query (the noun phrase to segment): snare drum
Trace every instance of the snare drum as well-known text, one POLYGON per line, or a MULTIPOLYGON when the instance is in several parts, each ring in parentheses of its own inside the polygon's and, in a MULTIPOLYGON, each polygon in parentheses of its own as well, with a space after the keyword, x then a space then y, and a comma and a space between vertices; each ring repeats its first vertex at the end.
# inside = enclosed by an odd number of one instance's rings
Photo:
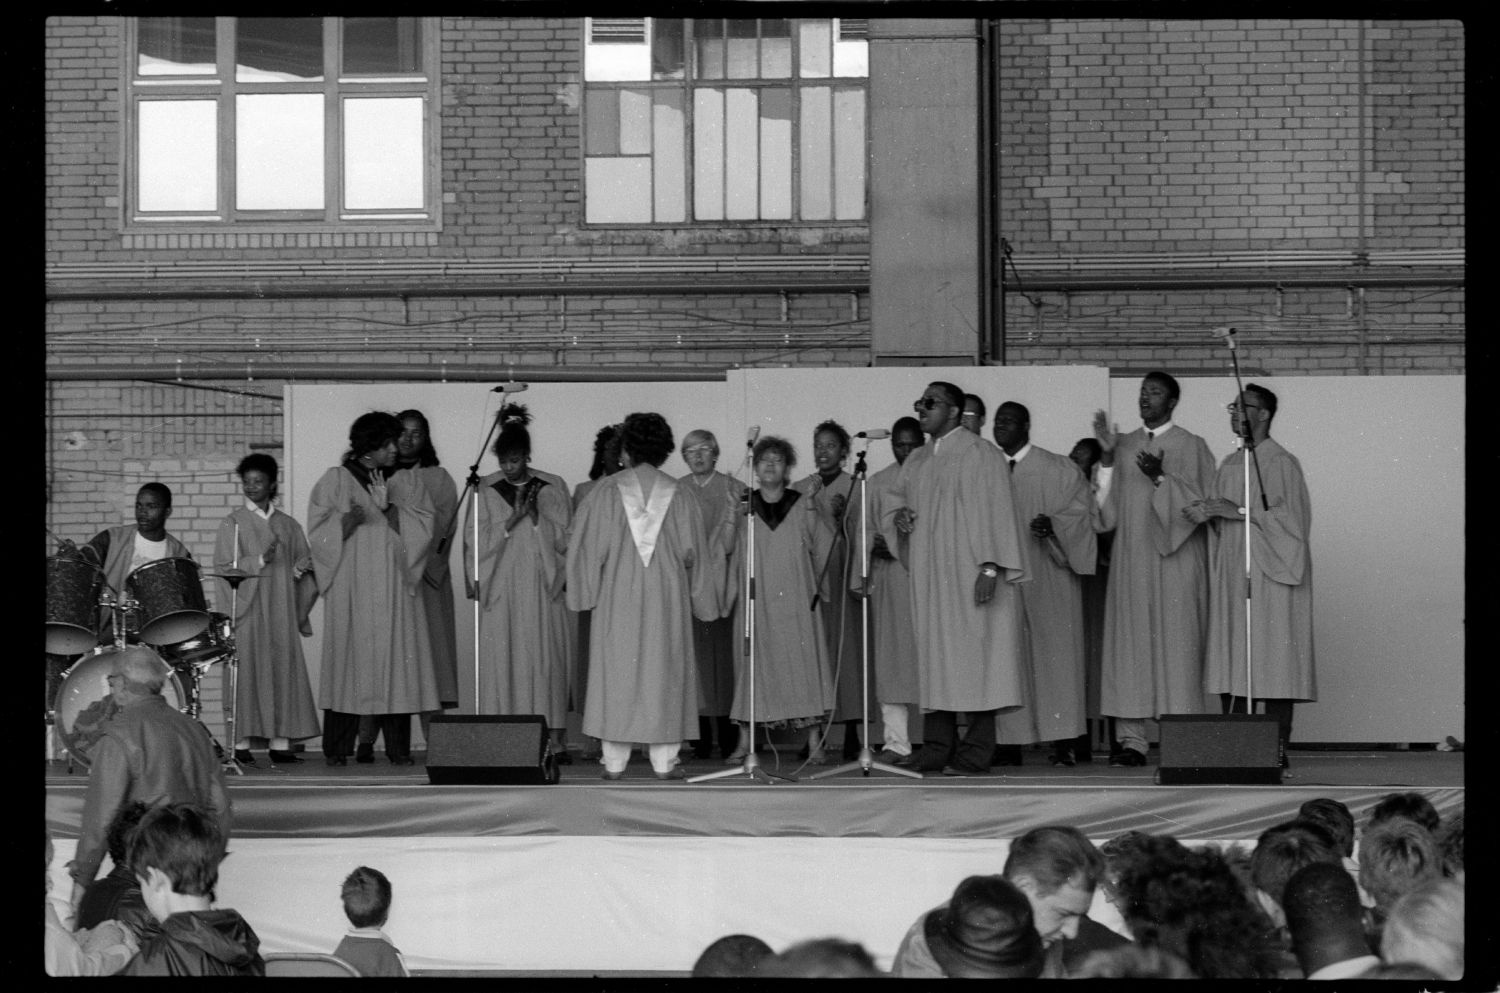
POLYGON ((199 635, 209 623, 209 614, 196 563, 189 559, 173 557, 151 562, 132 571, 126 579, 126 586, 139 604, 141 640, 151 645, 171 645, 180 643, 199 635))
POLYGON ((103 574, 96 566, 82 559, 56 556, 47 560, 46 632, 45 649, 48 654, 75 655, 91 650, 97 642, 96 628, 98 623, 99 597, 103 582, 103 574))
POLYGON ((208 626, 195 637, 179 643, 160 647, 160 652, 164 659, 174 666, 194 663, 211 662, 230 651, 232 643, 232 624, 228 615, 212 612, 208 626))
MULTIPOLYGON (((102 735, 108 722, 119 709, 113 698, 107 681, 119 650, 109 647, 83 657, 67 673, 55 704, 55 728, 63 746, 76 761, 86 767, 90 764, 90 750, 102 735)), ((186 699, 180 682, 170 666, 152 651, 144 646, 132 646, 122 651, 147 654, 161 669, 166 680, 161 693, 169 704, 180 710, 185 706, 186 699)))

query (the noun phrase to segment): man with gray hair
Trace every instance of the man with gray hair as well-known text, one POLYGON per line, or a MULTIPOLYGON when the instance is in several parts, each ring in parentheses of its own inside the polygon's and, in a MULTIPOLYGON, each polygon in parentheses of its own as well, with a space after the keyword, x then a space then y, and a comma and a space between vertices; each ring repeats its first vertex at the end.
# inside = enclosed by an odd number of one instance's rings
POLYGON ((207 809, 218 823, 220 833, 227 843, 232 812, 221 765, 208 731, 202 724, 175 709, 161 694, 170 669, 153 651, 141 645, 116 652, 108 677, 112 702, 118 709, 91 750, 89 777, 78 845, 69 869, 74 882, 72 905, 76 908, 87 885, 94 880, 107 849, 107 829, 120 806, 137 800, 150 805, 190 802, 207 809))

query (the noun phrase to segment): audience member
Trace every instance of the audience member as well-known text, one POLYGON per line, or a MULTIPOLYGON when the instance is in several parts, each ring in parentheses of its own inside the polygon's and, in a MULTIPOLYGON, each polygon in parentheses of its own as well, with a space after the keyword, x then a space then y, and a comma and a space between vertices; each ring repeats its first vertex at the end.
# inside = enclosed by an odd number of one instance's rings
POLYGON ((1367 834, 1376 827, 1394 818, 1404 818, 1419 824, 1434 835, 1440 830, 1440 816, 1431 802, 1421 794, 1413 792, 1387 794, 1372 808, 1367 818, 1364 829, 1367 834))
POLYGON ((1380 962, 1369 946, 1363 926, 1363 911, 1356 885, 1344 868, 1331 862, 1317 861, 1303 866, 1289 878, 1283 892, 1282 905, 1293 951, 1305 977, 1314 980, 1350 978, 1361 974, 1380 962))
POLYGON ((233 909, 212 909, 212 896, 224 850, 223 838, 212 814, 193 804, 181 803, 154 807, 144 814, 129 842, 127 859, 140 880, 144 903, 162 927, 142 937, 139 953, 125 966, 124 975, 181 976, 264 975, 265 967, 258 950, 260 941, 248 923, 233 909))
POLYGON ((1376 924, 1383 924, 1395 902, 1419 883, 1441 875, 1441 863, 1436 843, 1428 829, 1406 817, 1397 816, 1386 820, 1365 834, 1360 845, 1360 884, 1374 900, 1373 916, 1376 924))
POLYGON ((870 978, 883 976, 868 953, 860 944, 834 938, 826 938, 800 942, 763 961, 759 974, 767 977, 788 978, 870 978))
POLYGON ((693 966, 691 975, 695 978, 741 978, 759 975, 762 967, 775 955, 769 944, 754 936, 745 934, 732 934, 717 939, 704 950, 693 966))
POLYGON ((923 932, 929 949, 945 976, 951 978, 1034 978, 1040 974, 1044 962, 1042 941, 1035 928, 1030 902, 1017 887, 999 875, 968 877, 959 884, 948 904, 929 912, 923 919, 923 932))
POLYGON ((352 926, 332 954, 357 968, 362 977, 408 977, 408 973, 402 955, 382 929, 388 918, 392 897, 391 884, 385 875, 377 870, 361 866, 350 873, 342 883, 341 894, 345 915, 352 926))
POLYGON ((110 824, 107 834, 108 852, 112 862, 112 871, 88 886, 77 909, 75 927, 88 930, 107 920, 117 920, 137 935, 155 923, 144 903, 139 883, 126 857, 129 835, 150 806, 138 800, 121 806, 110 824))
POLYGON ((1284 927, 1286 922, 1281 903, 1283 891, 1287 882, 1297 870, 1314 862, 1328 862, 1343 867, 1334 839, 1317 823, 1294 820, 1267 829, 1258 838, 1250 860, 1251 880, 1254 884, 1256 898, 1262 908, 1278 927, 1284 927))
POLYGON ((1444 875, 1461 881, 1464 879, 1464 811, 1461 809, 1443 822, 1435 839, 1439 848, 1444 875))
POLYGON ((105 921, 92 930, 70 931, 63 923, 51 898, 52 880, 50 872, 54 849, 49 831, 46 835, 44 918, 44 971, 51 977, 115 975, 132 957, 138 949, 134 938, 128 929, 114 921, 105 921))
POLYGON ((1095 952, 1089 955, 1072 975, 1072 978, 1095 979, 1190 979, 1197 978, 1183 960, 1159 947, 1144 948, 1130 943, 1118 948, 1095 952))
POLYGON ((1296 819, 1319 824, 1330 834, 1342 856, 1347 859, 1352 858, 1354 852, 1355 832, 1354 818, 1345 804, 1330 798, 1316 798, 1302 803, 1296 819))
POLYGON ((1362 980, 1440 981, 1443 977, 1423 966, 1406 963, 1378 965, 1355 978, 1362 980))
POLYGON ((1446 878, 1429 878, 1411 889, 1391 907, 1381 938, 1381 957, 1386 964, 1415 964, 1431 970, 1443 979, 1458 980, 1464 975, 1464 925, 1465 901, 1463 884, 1446 878))

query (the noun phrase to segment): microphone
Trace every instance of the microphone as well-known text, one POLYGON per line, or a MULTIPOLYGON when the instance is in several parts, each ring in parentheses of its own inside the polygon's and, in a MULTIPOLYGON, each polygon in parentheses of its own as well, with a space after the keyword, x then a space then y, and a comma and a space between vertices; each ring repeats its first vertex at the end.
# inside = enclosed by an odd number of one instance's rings
POLYGON ((509 382, 493 388, 490 392, 505 394, 515 393, 524 391, 529 388, 528 384, 524 383, 509 382))
POLYGON ((1225 343, 1233 350, 1236 346, 1234 337, 1238 330, 1233 327, 1221 327, 1212 329, 1211 334, 1217 338, 1224 339, 1225 343))
POLYGON ((755 425, 748 429, 746 443, 747 447, 753 447, 759 436, 761 429, 759 425, 755 425))
POLYGON ((891 432, 887 429, 876 429, 872 430, 859 432, 854 436, 857 438, 865 438, 871 440, 880 440, 889 438, 891 432))

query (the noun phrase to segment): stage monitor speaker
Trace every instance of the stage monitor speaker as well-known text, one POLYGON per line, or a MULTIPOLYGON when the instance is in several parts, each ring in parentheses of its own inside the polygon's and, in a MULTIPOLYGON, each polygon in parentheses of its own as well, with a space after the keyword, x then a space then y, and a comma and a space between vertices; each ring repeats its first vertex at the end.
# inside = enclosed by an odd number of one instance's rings
POLYGON ((1278 722, 1273 715, 1247 714, 1210 715, 1165 715, 1160 718, 1160 765, 1156 775, 1156 782, 1166 785, 1197 784, 1229 784, 1274 785, 1282 782, 1278 722))
POLYGON ((548 726, 543 715, 434 715, 429 726, 426 765, 430 785, 537 785, 558 783, 560 772, 549 750, 548 726))

